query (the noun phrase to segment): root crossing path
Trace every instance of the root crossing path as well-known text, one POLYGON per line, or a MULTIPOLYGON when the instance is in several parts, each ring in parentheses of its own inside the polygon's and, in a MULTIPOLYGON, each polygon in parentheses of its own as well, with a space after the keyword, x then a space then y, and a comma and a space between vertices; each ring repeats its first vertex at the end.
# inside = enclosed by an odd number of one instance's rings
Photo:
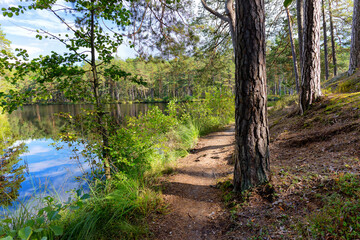
POLYGON ((232 158, 234 146, 234 125, 221 131, 210 134, 200 139, 194 149, 190 151, 190 154, 184 158, 179 160, 177 167, 174 173, 166 178, 163 183, 163 196, 165 204, 169 205, 169 210, 167 214, 159 215, 150 222, 150 229, 152 233, 152 239, 180 239, 184 240, 211 239, 226 239, 226 231, 230 223, 229 219, 229 215, 222 202, 221 197, 221 190, 215 187, 218 178, 229 176, 233 171, 233 166, 228 164, 232 158))

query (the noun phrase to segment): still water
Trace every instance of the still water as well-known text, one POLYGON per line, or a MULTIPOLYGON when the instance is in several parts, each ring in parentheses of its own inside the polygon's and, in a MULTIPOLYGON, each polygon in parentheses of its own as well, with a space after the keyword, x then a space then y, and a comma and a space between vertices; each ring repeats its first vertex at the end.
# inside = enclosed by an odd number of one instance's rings
MULTIPOLYGON (((57 197, 66 198, 69 190, 81 187, 84 183, 75 180, 75 177, 82 175, 90 170, 90 166, 81 158, 77 160, 71 158, 75 155, 66 144, 60 143, 55 144, 59 147, 63 149, 57 149, 54 145, 54 140, 58 135, 65 124, 64 120, 55 114, 62 112, 70 113, 73 116, 82 112, 82 109, 92 109, 92 105, 36 105, 26 106, 18 110, 7 116, 1 116, 0 121, 0 130, 4 140, 0 149, 7 149, 0 159, 0 204, 7 205, 16 198, 22 202, 34 195, 41 194, 56 193, 57 197)), ((141 113, 143 113, 153 106, 157 106, 164 111, 166 104, 142 104, 112 104, 107 106, 107 112, 119 123, 123 122, 126 116, 137 116, 141 113)))

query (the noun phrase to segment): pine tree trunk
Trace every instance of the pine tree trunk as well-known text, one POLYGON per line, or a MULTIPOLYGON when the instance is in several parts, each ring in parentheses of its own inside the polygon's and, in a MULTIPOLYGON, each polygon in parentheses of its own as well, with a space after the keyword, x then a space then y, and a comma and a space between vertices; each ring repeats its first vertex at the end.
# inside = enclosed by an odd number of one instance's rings
POLYGON ((299 50, 300 74, 302 71, 303 65, 303 23, 304 19, 303 17, 304 7, 303 9, 304 4, 304 0, 297 0, 297 13, 298 31, 299 50))
POLYGON ((302 83, 300 97, 300 105, 301 113, 303 113, 317 98, 321 96, 320 81, 321 66, 320 65, 320 18, 321 6, 320 1, 306 0, 304 8, 304 49, 302 77, 302 83))
POLYGON ((352 25, 351 45, 350 50, 350 59, 349 66, 348 75, 352 75, 356 69, 360 67, 360 5, 359 0, 354 0, 353 20, 352 25))
POLYGON ((234 190, 235 191, 243 191, 252 187, 268 182, 270 178, 269 143, 269 136, 267 112, 266 77, 265 52, 265 23, 264 0, 236 0, 236 15, 238 20, 236 26, 236 37, 237 35, 235 60, 236 64, 236 97, 235 102, 236 106, 235 115, 236 128, 235 133, 236 140, 235 149, 234 190))
POLYGON ((334 76, 338 75, 337 74, 337 67, 336 50, 335 43, 334 32, 333 21, 332 17, 332 13, 331 2, 333 0, 329 0, 329 9, 330 25, 331 39, 332 51, 332 55, 334 70, 334 76))
POLYGON ((324 46, 324 55, 325 73, 325 80, 328 80, 329 76, 328 58, 328 54, 327 37, 327 29, 326 22, 325 9, 324 0, 322 0, 322 10, 323 24, 323 28, 324 46))
POLYGON ((286 9, 287 17, 288 21, 289 33, 291 46, 293 61, 294 72, 295 78, 296 87, 298 94, 299 92, 299 82, 298 71, 296 55, 295 49, 292 32, 292 25, 289 10, 286 6, 286 9))

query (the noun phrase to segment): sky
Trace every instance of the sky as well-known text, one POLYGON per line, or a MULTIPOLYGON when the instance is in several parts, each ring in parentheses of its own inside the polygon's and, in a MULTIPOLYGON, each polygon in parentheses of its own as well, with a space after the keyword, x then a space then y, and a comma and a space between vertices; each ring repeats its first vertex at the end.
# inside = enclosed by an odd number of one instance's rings
MULTIPOLYGON (((20 48, 25 49, 28 51, 30 58, 38 57, 40 55, 46 55, 53 51, 58 53, 62 53, 66 50, 64 46, 56 40, 45 39, 41 40, 35 38, 36 34, 35 29, 45 29, 50 32, 55 33, 64 33, 68 32, 66 26, 59 21, 51 12, 38 10, 36 11, 29 11, 16 17, 15 14, 12 18, 4 17, 1 10, 0 17, 0 27, 6 35, 6 38, 11 41, 11 49, 20 48)), ((118 49, 117 56, 122 59, 133 58, 135 57, 135 51, 124 44, 118 49)), ((26 2, 21 2, 17 0, 0 0, 0 8, 7 8, 12 6, 16 6, 20 4, 26 4, 26 2)))

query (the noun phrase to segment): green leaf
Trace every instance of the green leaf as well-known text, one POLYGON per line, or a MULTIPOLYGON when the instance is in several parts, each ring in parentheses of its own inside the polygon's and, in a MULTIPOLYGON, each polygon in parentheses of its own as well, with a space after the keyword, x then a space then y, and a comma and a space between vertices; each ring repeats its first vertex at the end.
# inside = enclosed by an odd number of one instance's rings
POLYGON ((49 211, 48 214, 48 218, 50 221, 59 220, 61 218, 61 214, 60 216, 59 211, 49 211))
POLYGON ((25 224, 27 226, 33 227, 35 223, 35 221, 31 219, 29 220, 27 220, 25 224))
POLYGON ((27 240, 30 239, 30 235, 31 236, 33 232, 31 227, 27 226, 27 227, 20 229, 18 233, 19 237, 23 240, 27 240))
POLYGON ((61 226, 54 225, 50 225, 50 229, 53 231, 56 236, 59 236, 63 234, 63 227, 61 226))
POLYGON ((85 194, 79 199, 84 200, 90 198, 90 195, 89 194, 85 194))
POLYGON ((45 229, 41 228, 37 228, 39 229, 34 229, 34 232, 38 233, 43 231, 45 229))
POLYGON ((285 0, 284 3, 284 7, 286 7, 286 8, 291 4, 293 0, 285 0))
POLYGON ((36 222, 41 225, 42 224, 45 222, 45 218, 44 217, 40 217, 36 219, 36 222))
POLYGON ((9 236, 7 236, 5 237, 0 239, 1 240, 13 240, 13 237, 9 236))
POLYGON ((8 224, 12 223, 11 219, 6 219, 2 220, 3 223, 7 223, 8 224))

